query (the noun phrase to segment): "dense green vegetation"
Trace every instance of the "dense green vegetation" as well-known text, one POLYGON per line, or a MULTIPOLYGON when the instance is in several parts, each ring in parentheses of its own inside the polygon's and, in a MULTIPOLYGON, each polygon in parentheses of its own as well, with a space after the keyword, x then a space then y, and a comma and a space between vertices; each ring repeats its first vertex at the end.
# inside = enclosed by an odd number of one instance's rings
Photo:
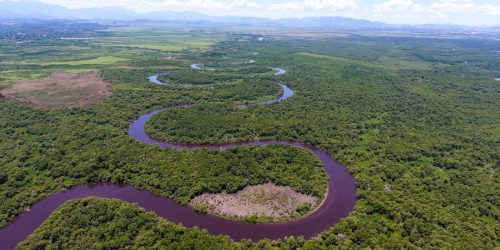
POLYGON ((260 137, 266 137, 267 133, 273 133, 265 128, 273 128, 280 125, 279 121, 259 119, 258 114, 248 112, 247 110, 238 109, 233 106, 225 104, 206 104, 204 105, 198 105, 187 108, 174 108, 153 117, 148 123, 146 129, 147 133, 156 138, 166 141, 176 141, 185 143, 204 144, 212 144, 228 142, 232 142, 240 140, 250 140, 260 137), (203 121, 203 125, 192 122, 197 120, 203 121))
POLYGON ((306 202, 307 203, 304 203, 300 205, 296 208, 296 210, 299 214, 303 215, 310 211, 312 205, 310 203, 306 202))
POLYGON ((187 70, 180 70, 178 71, 172 71, 165 75, 160 76, 159 79, 163 82, 174 84, 211 84, 228 82, 229 83, 234 82, 240 78, 242 78, 230 73, 222 73, 214 71, 187 70))
MULTIPOLYGON (((205 192, 236 191, 248 185, 269 181, 290 186, 299 191, 320 196, 324 194, 326 179, 317 159, 302 150, 286 146, 242 147, 221 152, 199 151, 194 153, 165 149, 139 143, 128 137, 126 131, 131 120, 149 110, 177 103, 191 103, 192 107, 171 109, 155 116, 148 124, 148 132, 159 138, 176 141, 206 143, 263 138, 295 139, 325 149, 346 165, 357 181, 359 201, 351 215, 315 239, 305 240, 292 238, 277 242, 231 243, 228 239, 173 225, 124 202, 90 199, 71 202, 59 209, 23 246, 29 248, 56 246, 67 248, 94 243, 90 248, 121 248, 125 246, 162 246, 166 248, 211 247, 220 249, 234 247, 324 248, 437 249, 493 249, 498 243, 500 191, 499 173, 500 137, 500 84, 492 79, 500 74, 500 58, 490 52, 500 46, 498 41, 471 39, 454 40, 358 37, 335 40, 266 39, 263 43, 254 39, 240 40, 238 34, 217 35, 200 32, 197 37, 175 30, 187 39, 203 41, 203 49, 170 48, 149 45, 123 48, 119 42, 114 48, 109 41, 69 41, 43 40, 28 44, 2 42, 0 49, 2 84, 9 84, 18 79, 45 76, 54 69, 81 70, 96 68, 104 70, 104 77, 112 84, 114 95, 100 105, 78 109, 48 110, 35 109, 4 99, 0 100, 0 226, 4 226, 35 201, 61 189, 87 182, 106 181, 128 183, 173 198, 184 205, 195 195, 205 192), (218 85, 213 89, 172 89, 148 83, 147 78, 151 73, 188 68, 192 62, 201 62, 207 67, 214 67, 229 75, 256 74, 250 84, 218 85), (288 73, 277 78, 290 84, 296 95, 285 102, 236 110, 232 104, 279 94, 269 66, 282 66, 288 73), (43 62, 91 60, 103 56, 113 56, 129 60, 91 64, 38 64, 43 62), (158 58, 179 53, 177 60, 162 60, 158 58), (242 63, 249 58, 255 58, 257 65, 242 63), (130 230, 112 230, 125 225, 130 230), (27 65, 16 61, 34 61, 27 65), (51 238, 55 231, 61 237, 51 238), (102 224, 94 219, 103 217, 102 224)), ((112 31, 123 37, 145 35, 149 30, 121 31, 112 31)), ((155 34, 163 38, 172 34, 167 30, 155 34)))
POLYGON ((205 232, 198 229, 188 229, 159 218, 153 213, 149 213, 130 204, 116 200, 104 200, 92 198, 67 202, 62 206, 26 241, 17 248, 20 249, 102 249, 151 248, 186 249, 223 249, 231 247, 231 241, 226 237, 221 236, 217 237, 210 236, 205 232))
POLYGON ((192 208, 197 212, 202 214, 206 214, 208 210, 208 205, 204 204, 195 204, 191 206, 193 207, 192 208))

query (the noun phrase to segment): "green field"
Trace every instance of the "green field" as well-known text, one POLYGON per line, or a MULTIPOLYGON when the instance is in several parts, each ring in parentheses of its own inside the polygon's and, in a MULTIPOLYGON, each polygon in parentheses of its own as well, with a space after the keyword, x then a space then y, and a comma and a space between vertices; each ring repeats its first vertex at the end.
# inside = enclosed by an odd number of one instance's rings
POLYGON ((29 64, 34 64, 40 66, 51 66, 55 65, 60 66, 68 65, 69 66, 90 65, 112 65, 121 62, 125 61, 128 59, 112 56, 102 56, 96 58, 83 60, 67 61, 54 61, 46 62, 26 61, 22 61, 18 63, 21 64, 29 64))

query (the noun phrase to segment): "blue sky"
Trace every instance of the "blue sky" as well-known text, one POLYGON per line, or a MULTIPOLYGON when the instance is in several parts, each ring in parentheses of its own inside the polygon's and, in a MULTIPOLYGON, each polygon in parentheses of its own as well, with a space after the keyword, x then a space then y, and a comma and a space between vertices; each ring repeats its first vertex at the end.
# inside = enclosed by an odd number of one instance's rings
POLYGON ((391 23, 419 24, 432 23, 449 23, 471 25, 500 25, 500 0, 271 0, 267 1, 259 0, 135 0, 38 0, 47 3, 56 4, 71 8, 119 6, 141 12, 162 10, 179 11, 194 11, 214 15, 230 15, 278 18, 316 16, 341 16, 366 19, 391 23))

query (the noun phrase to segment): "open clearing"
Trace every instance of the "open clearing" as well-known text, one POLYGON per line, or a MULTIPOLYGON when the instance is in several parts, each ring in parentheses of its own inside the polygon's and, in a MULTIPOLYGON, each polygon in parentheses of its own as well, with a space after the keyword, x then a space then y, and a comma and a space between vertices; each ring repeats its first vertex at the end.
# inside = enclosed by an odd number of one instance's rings
POLYGON ((6 89, 2 90, 1 94, 6 97, 14 99, 21 102, 40 107, 52 108, 65 107, 77 107, 89 105, 98 102, 111 95, 110 89, 107 83, 100 78, 100 73, 96 71, 92 71, 85 73, 78 74, 61 72, 53 72, 50 78, 45 79, 20 81, 6 89))
POLYGON ((287 186, 278 186, 272 183, 262 184, 263 185, 247 186, 241 191, 235 194, 228 194, 224 193, 216 194, 203 194, 192 199, 190 205, 196 208, 198 206, 203 205, 207 206, 206 213, 226 218, 238 220, 243 220, 253 215, 265 220, 261 222, 279 222, 290 221, 302 216, 303 214, 297 212, 297 208, 304 204, 310 204, 310 208, 306 213, 315 209, 319 203, 316 197, 299 193, 287 186))

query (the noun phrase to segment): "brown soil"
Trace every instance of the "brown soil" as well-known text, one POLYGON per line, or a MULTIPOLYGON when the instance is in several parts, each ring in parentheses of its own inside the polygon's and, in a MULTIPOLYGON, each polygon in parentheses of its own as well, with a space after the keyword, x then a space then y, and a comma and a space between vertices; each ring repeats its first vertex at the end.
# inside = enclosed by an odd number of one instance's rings
POLYGON ((224 193, 216 194, 203 194, 192 199, 190 203, 191 206, 203 204, 209 206, 206 213, 226 218, 238 220, 244 220, 245 216, 256 215, 259 217, 266 218, 264 222, 282 222, 294 220, 302 216, 296 210, 299 205, 306 203, 310 203, 311 207, 310 211, 314 211, 319 205, 318 198, 296 192, 292 188, 285 186, 278 186, 271 183, 253 186, 249 186, 235 194, 228 194, 224 193))
POLYGON ((95 71, 79 74, 59 72, 54 72, 48 79, 32 80, 28 80, 20 81, 6 89, 2 90, 0 94, 6 97, 35 106, 48 108, 69 107, 79 107, 93 104, 102 100, 106 97, 111 95, 111 91, 108 83, 102 80, 99 72, 95 71))

